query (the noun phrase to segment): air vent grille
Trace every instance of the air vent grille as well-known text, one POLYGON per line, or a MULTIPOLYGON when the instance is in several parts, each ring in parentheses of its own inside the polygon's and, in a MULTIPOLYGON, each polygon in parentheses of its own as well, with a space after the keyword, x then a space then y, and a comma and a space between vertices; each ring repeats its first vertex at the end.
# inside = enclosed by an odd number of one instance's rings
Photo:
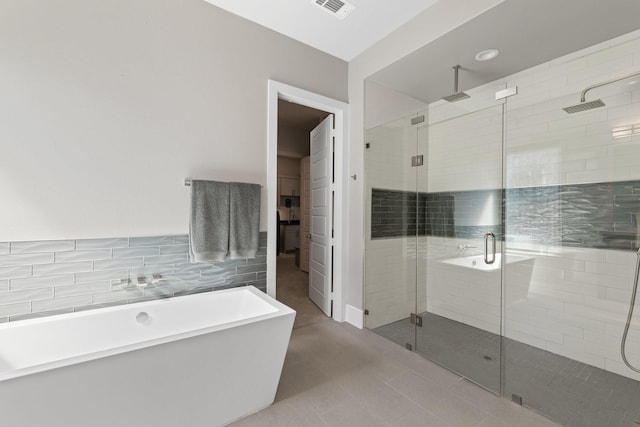
POLYGON ((340 0, 311 0, 315 5, 327 12, 332 14, 340 19, 343 19, 352 12, 356 8, 353 4, 340 0))
POLYGON ((325 3, 324 7, 330 10, 335 13, 337 13, 345 4, 344 2, 337 0, 329 0, 325 3))

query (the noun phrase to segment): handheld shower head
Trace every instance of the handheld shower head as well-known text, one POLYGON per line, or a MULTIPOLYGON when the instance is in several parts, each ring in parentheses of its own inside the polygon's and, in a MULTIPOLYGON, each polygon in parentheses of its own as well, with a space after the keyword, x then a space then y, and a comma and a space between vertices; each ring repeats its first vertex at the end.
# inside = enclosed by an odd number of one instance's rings
POLYGON ((456 65, 453 67, 454 71, 454 93, 448 96, 441 98, 449 102, 455 102, 471 97, 462 91, 458 91, 458 74, 461 67, 460 65, 456 65))

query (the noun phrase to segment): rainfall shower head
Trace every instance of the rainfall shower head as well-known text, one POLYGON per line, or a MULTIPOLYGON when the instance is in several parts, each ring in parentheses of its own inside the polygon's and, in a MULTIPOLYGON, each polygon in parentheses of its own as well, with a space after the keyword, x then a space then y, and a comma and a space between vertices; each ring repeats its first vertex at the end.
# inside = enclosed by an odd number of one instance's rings
POLYGON ((456 102, 470 97, 469 95, 461 91, 448 96, 441 98, 449 102, 456 102))
POLYGON ((563 110, 570 114, 589 110, 605 106, 605 104, 602 100, 598 99, 597 100, 588 102, 582 102, 579 104, 568 107, 563 108, 563 110))
POLYGON ((638 76, 640 76, 640 72, 636 72, 631 74, 608 80, 604 82, 599 83, 586 88, 582 91, 581 96, 580 104, 564 108, 562 109, 569 114, 585 111, 605 106, 605 104, 602 100, 598 99, 594 101, 586 102, 586 96, 587 92, 591 90, 599 87, 608 85, 619 81, 638 76))
POLYGON ((462 91, 458 91, 458 74, 461 67, 460 65, 453 66, 454 72, 454 94, 441 98, 449 102, 455 102, 471 97, 462 91))

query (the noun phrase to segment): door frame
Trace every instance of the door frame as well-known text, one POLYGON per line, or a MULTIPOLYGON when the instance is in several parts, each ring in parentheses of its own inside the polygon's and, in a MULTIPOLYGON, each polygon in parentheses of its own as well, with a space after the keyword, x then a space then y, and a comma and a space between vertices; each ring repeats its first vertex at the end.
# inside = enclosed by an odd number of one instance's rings
POLYGON ((349 107, 347 103, 330 98, 273 80, 268 79, 267 130, 267 204, 268 208, 267 257, 267 293, 272 297, 276 298, 276 232, 276 211, 278 207, 276 198, 277 186, 278 107, 278 100, 280 99, 334 114, 335 141, 334 164, 334 187, 335 195, 334 200, 333 279, 333 319, 340 322, 345 321, 346 303, 346 292, 345 279, 347 275, 347 266, 344 261, 347 247, 346 221, 348 217, 348 206, 346 194, 347 185, 348 134, 348 121, 349 107))

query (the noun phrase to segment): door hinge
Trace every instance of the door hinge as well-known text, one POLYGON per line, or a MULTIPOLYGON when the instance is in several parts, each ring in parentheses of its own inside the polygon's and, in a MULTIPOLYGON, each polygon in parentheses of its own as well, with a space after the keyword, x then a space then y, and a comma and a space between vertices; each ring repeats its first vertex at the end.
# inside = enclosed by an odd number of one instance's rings
POLYGON ((406 343, 405 346, 406 349, 410 351, 413 351, 413 345, 410 343, 406 343))
POLYGON ((367 309, 364 310, 364 315, 369 315, 369 310, 367 309))
POLYGON ((417 155, 411 157, 411 163, 412 167, 414 167, 423 166, 424 158, 423 160, 423 155, 417 155))
POLYGON ((413 324, 414 324, 419 327, 422 327, 422 320, 423 320, 422 316, 419 315, 414 313, 411 313, 410 316, 410 323, 413 324))
POLYGON ((425 117, 426 116, 422 115, 411 119, 411 123, 412 125, 416 125, 425 121, 425 117))

